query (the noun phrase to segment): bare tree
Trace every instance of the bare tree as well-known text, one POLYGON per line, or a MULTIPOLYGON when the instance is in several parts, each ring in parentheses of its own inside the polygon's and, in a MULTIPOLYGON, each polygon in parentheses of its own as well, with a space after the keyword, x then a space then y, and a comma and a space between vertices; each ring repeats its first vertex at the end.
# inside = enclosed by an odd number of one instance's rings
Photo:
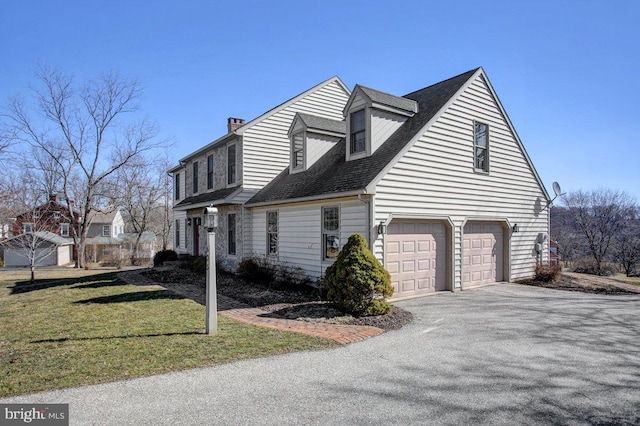
POLYGON ((148 231, 154 231, 157 223, 157 212, 161 207, 161 201, 163 194, 163 177, 157 173, 158 167, 154 162, 141 157, 120 168, 115 174, 113 193, 115 204, 121 208, 132 230, 136 235, 130 256, 133 265, 137 256, 137 249, 143 234, 148 231))
POLYGON ((578 191, 564 196, 564 202, 573 216, 581 231, 586 241, 589 253, 595 262, 595 270, 599 275, 602 271, 602 266, 617 235, 627 226, 629 218, 635 207, 633 200, 626 193, 609 189, 599 189, 588 192, 578 191))
POLYGON ((31 282, 35 281, 35 271, 37 266, 48 257, 58 250, 58 244, 66 244, 63 238, 58 235, 61 222, 69 222, 68 218, 60 213, 54 204, 48 202, 42 203, 43 197, 30 184, 28 180, 21 179, 12 183, 11 191, 10 208, 16 220, 13 224, 13 237, 4 241, 3 246, 12 250, 15 255, 23 258, 27 261, 31 274, 31 282))
POLYGON ((84 247, 89 225, 90 213, 105 204, 107 182, 116 171, 128 164, 142 153, 159 146, 156 127, 145 119, 138 119, 136 103, 140 94, 140 85, 137 81, 124 78, 116 73, 106 73, 96 80, 87 82, 77 89, 72 78, 56 69, 42 67, 37 75, 39 84, 32 89, 36 102, 30 105, 22 98, 16 97, 9 104, 4 116, 7 128, 6 133, 14 135, 17 141, 26 143, 45 154, 55 163, 70 215, 73 219, 72 235, 79 254, 77 266, 84 266, 84 247), (76 200, 81 213, 77 221, 72 213, 73 205, 70 200, 76 200))
POLYGON ((626 227, 622 229, 616 239, 615 250, 615 255, 617 260, 621 265, 627 277, 631 276, 635 273, 637 265, 640 264, 640 219, 638 218, 637 209, 635 213, 629 220, 626 227))

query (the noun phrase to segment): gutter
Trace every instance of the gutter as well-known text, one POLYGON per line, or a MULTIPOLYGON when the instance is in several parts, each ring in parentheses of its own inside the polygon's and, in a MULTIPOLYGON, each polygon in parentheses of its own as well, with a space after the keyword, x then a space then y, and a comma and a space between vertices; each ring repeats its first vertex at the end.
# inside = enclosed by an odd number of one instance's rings
POLYGON ((277 205, 288 204, 312 201, 317 201, 336 198, 340 198, 352 196, 356 196, 372 194, 368 193, 366 189, 359 189, 359 190, 344 192, 323 194, 311 196, 288 199, 273 200, 260 202, 250 203, 249 202, 245 204, 248 207, 259 207, 273 205, 277 205))

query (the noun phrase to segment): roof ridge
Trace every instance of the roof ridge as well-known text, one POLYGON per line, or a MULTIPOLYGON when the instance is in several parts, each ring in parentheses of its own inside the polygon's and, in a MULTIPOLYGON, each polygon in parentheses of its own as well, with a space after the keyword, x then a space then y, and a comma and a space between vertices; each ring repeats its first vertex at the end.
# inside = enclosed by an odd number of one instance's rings
POLYGON ((475 68, 446 79, 430 85, 420 89, 414 91, 404 95, 401 97, 407 98, 411 95, 415 94, 422 91, 447 82, 454 79, 458 78, 467 74, 472 74, 476 72, 481 69, 482 69, 481 65, 480 67, 475 68))

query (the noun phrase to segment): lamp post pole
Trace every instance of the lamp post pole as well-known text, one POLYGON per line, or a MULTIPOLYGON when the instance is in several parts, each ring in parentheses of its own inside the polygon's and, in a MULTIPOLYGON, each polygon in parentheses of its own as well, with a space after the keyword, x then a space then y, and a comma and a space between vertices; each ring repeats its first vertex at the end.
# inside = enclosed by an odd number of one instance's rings
POLYGON ((217 333, 217 303, 215 249, 215 234, 217 226, 217 209, 213 207, 207 207, 204 212, 205 225, 207 228, 207 263, 206 286, 206 334, 212 335, 217 333))

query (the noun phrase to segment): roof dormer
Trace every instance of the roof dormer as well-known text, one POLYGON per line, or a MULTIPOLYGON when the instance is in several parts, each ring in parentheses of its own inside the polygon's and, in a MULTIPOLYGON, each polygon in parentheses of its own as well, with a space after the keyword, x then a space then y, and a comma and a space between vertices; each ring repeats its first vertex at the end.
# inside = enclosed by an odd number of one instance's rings
POLYGON ((339 140, 344 139, 346 132, 346 123, 343 121, 339 121, 298 112, 295 116, 289 130, 290 146, 290 173, 295 173, 306 170, 310 167, 336 144, 339 140))
POLYGON ((416 101, 407 98, 399 97, 362 86, 356 85, 343 111, 347 128, 347 138, 346 161, 371 156, 387 139, 392 134, 409 118, 418 113, 418 105, 416 101))

